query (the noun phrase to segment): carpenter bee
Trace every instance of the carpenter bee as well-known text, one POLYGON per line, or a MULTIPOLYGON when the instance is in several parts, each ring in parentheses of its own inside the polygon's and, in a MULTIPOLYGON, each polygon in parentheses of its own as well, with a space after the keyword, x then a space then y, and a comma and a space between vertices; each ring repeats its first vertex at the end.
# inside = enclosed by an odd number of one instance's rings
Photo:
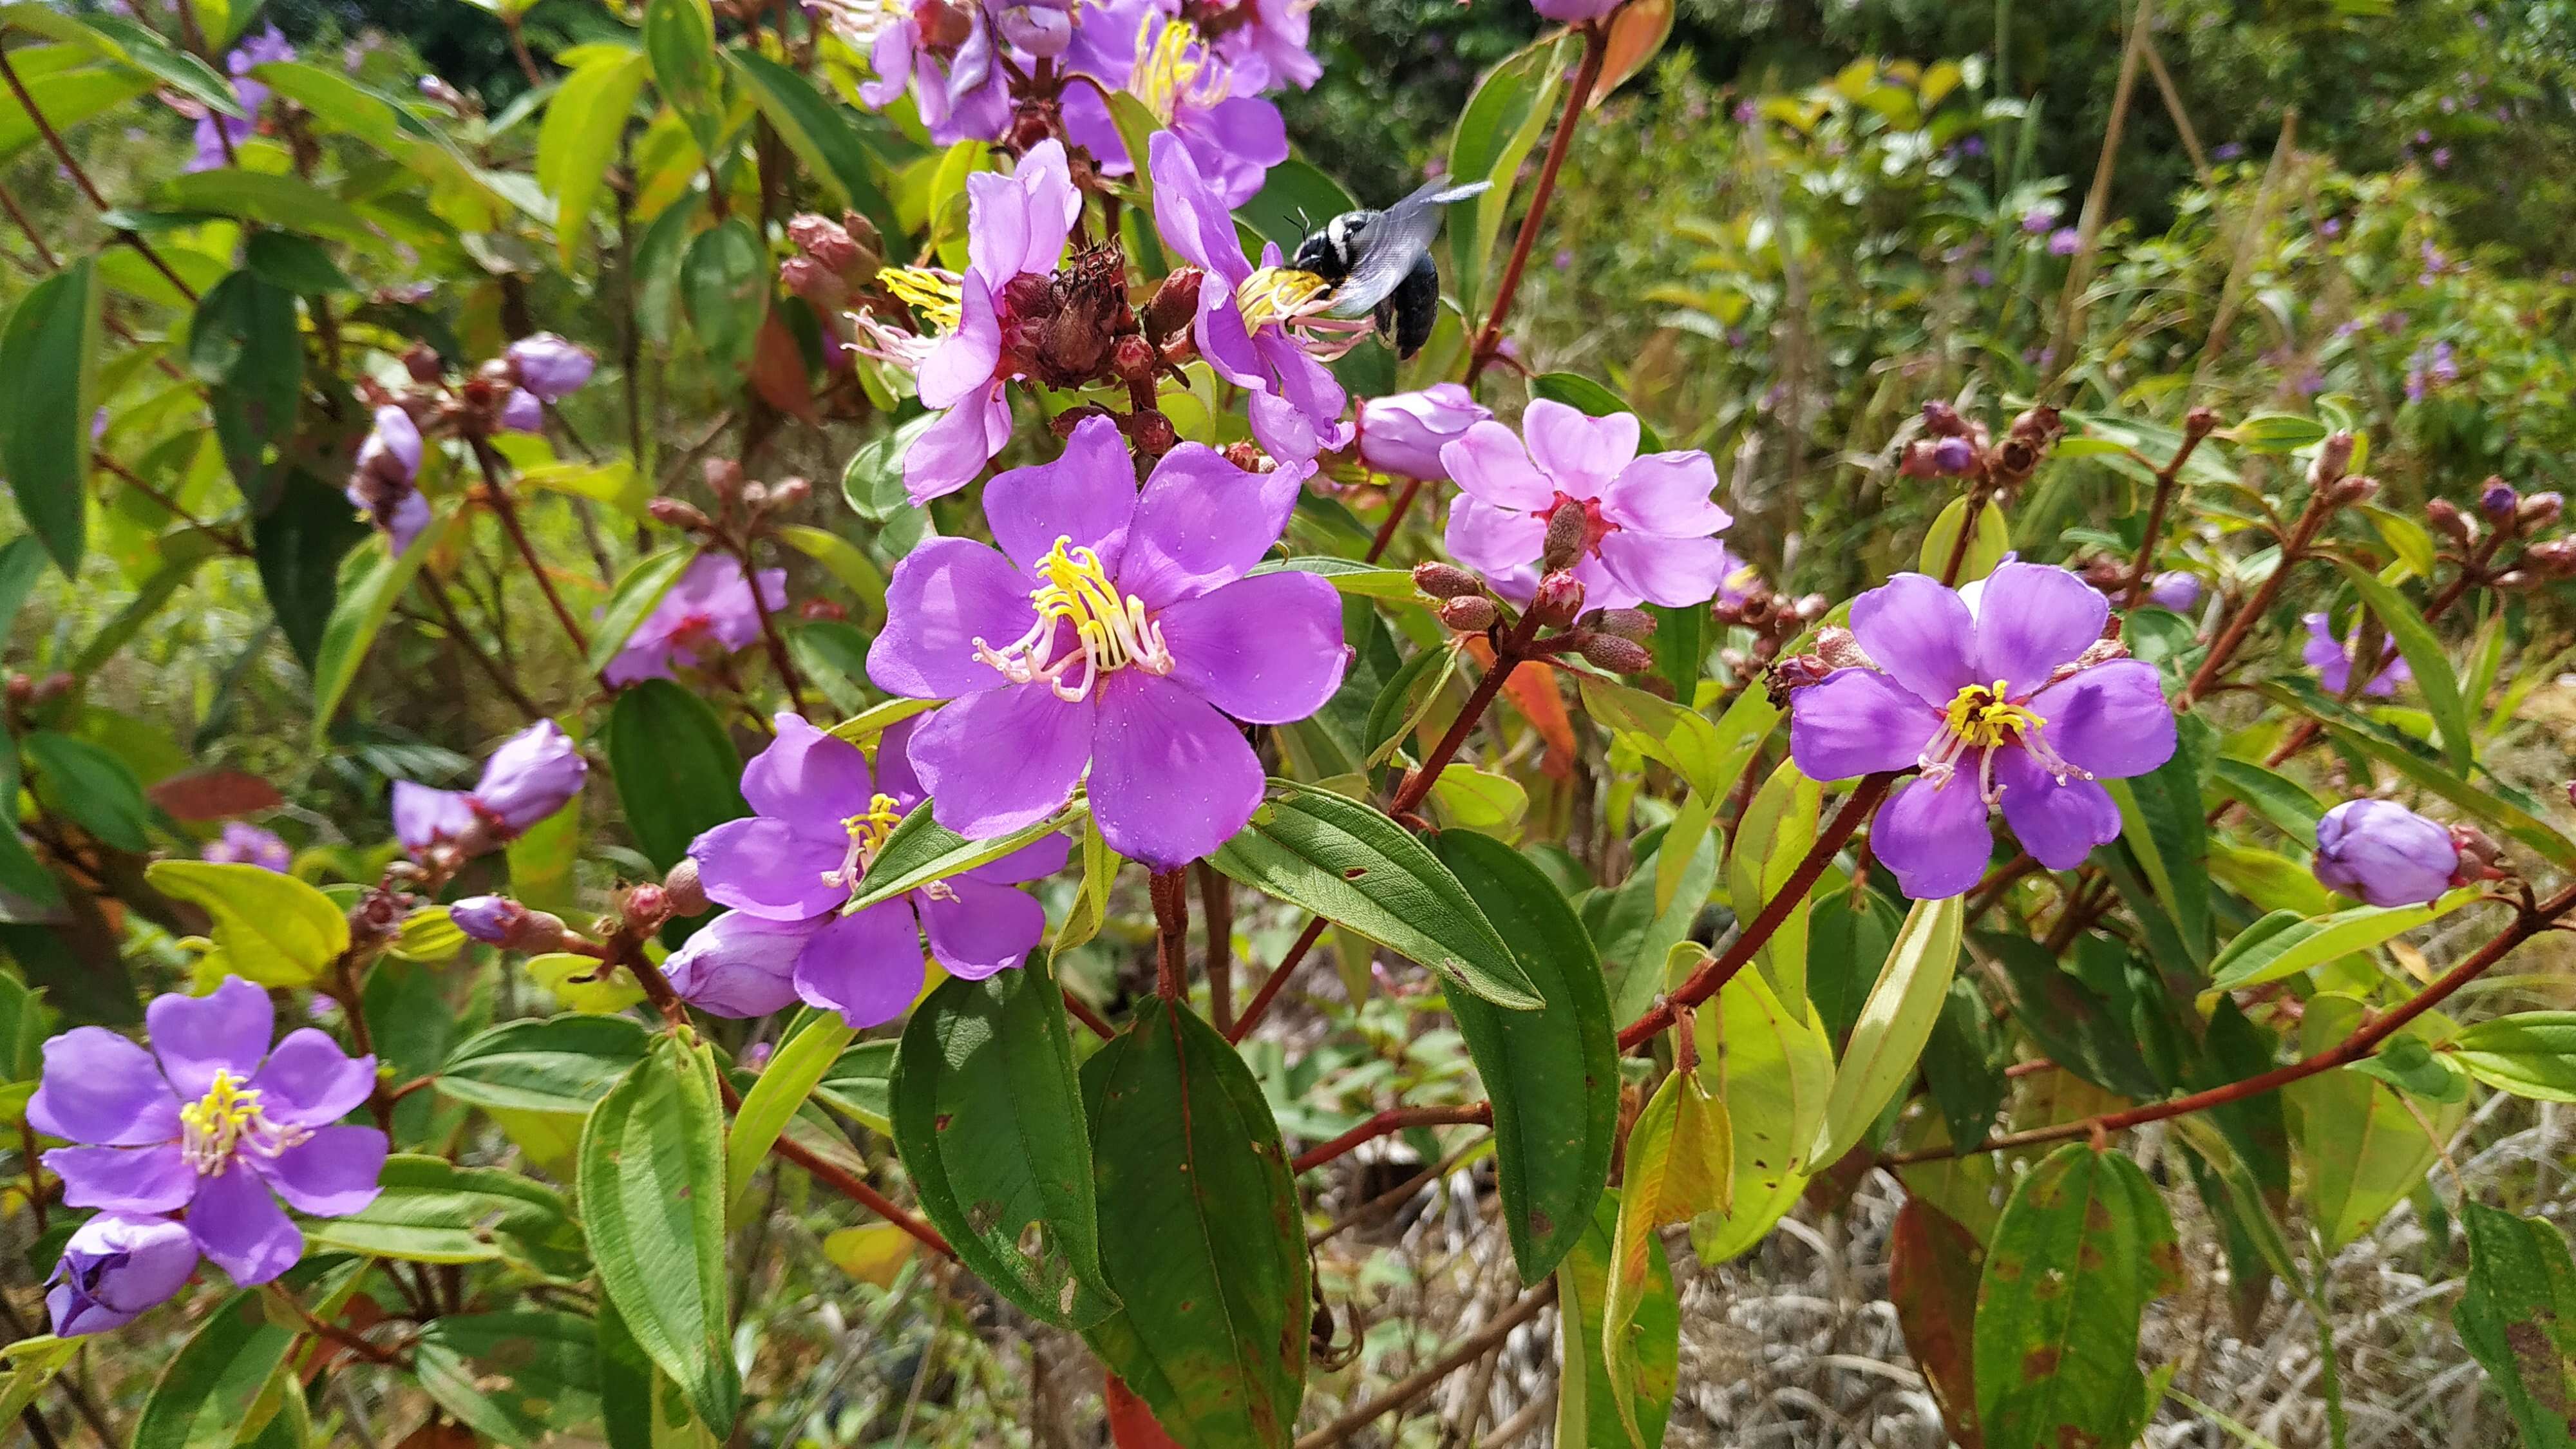
POLYGON ((1357 209, 1337 216, 1303 238, 1290 265, 1336 284, 1334 299, 1326 315, 1352 319, 1373 316, 1377 330, 1404 359, 1417 353, 1431 335, 1439 302, 1439 275, 1428 248, 1440 229, 1443 206, 1478 195, 1490 187, 1485 180, 1455 186, 1443 178, 1427 184, 1384 210, 1357 209))

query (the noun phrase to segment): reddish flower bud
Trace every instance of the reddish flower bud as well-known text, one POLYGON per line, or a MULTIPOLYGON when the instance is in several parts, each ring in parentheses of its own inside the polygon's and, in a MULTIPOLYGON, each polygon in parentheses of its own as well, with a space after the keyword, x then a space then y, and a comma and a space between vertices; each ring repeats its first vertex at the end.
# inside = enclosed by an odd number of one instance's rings
POLYGON ((1602 611, 1594 622, 1594 627, 1603 632, 1628 640, 1641 641, 1652 637, 1657 627, 1655 617, 1635 608, 1617 608, 1602 611))
POLYGON ((1171 450, 1179 441, 1176 427, 1167 416, 1158 410, 1149 408, 1125 415, 1120 420, 1120 428, 1136 451, 1147 458, 1158 458, 1171 450))
POLYGON ((671 917, 674 909, 672 899, 664 886, 648 882, 635 885, 627 890, 621 903, 621 916, 629 929, 639 932, 652 930, 671 917))
POLYGON ((2327 436, 2320 445, 2309 472, 2309 480, 2312 487, 2324 487, 2341 478, 2349 466, 2356 444, 2355 436, 2347 431, 2338 431, 2327 436))
POLYGON ((1652 667, 1653 657, 1650 651, 1640 643, 1610 634, 1595 631, 1586 633, 1578 649, 1582 657, 1596 666, 1614 673, 1628 674, 1642 672, 1652 667))
POLYGON ((790 239, 804 255, 833 273, 847 273, 860 261, 860 248, 847 228, 825 216, 808 213, 793 217, 786 226, 790 239))
POLYGON ((438 383, 445 373, 444 361, 436 350, 425 343, 417 343, 404 354, 403 361, 407 373, 417 383, 426 385, 438 383))
POLYGON ((1829 670, 1849 667, 1870 668, 1874 663, 1849 629, 1839 626, 1829 626, 1818 631, 1814 655, 1829 670))
POLYGON ((2551 525, 2561 516, 2563 509, 2563 496, 2556 492, 2544 492, 2531 495, 2522 500, 2516 512, 2516 525, 2526 532, 2538 531, 2551 525))
POLYGON ((1139 334, 1127 334, 1116 339, 1111 348, 1110 370, 1132 387, 1151 387, 1158 355, 1153 346, 1139 334))
POLYGON ((1586 510, 1578 506, 1558 506, 1548 517, 1541 559, 1541 568, 1552 571, 1568 569, 1580 558, 1586 541, 1588 522, 1586 510))
POLYGON ((1427 560, 1413 569, 1413 581, 1422 592, 1435 598, 1447 599, 1482 594, 1483 582, 1477 575, 1451 564, 1427 560))
POLYGON ((809 256, 795 256, 782 262, 779 269, 780 279, 786 289, 825 313, 840 310, 848 299, 848 286, 836 272, 809 256))
POLYGON ((2447 499, 2435 498, 2426 503, 2427 520, 2435 530, 2465 547, 2473 544, 2477 531, 2476 526, 2455 503, 2447 499))
POLYGON ((1585 591, 1583 584, 1568 570, 1559 567, 1545 574, 1537 586, 1530 607, 1540 624, 1552 628, 1564 628, 1580 615, 1585 591))
POLYGON ((2349 506, 2359 504, 2369 499, 2379 491, 2380 485, 2375 479, 2367 475, 2353 475, 2339 478, 2332 483, 2329 495, 2337 505, 2349 506))
POLYGON ((1968 432, 1969 424, 1950 403, 1940 400, 1928 400, 1921 405, 1925 431, 1937 438, 1962 437, 1968 432))
POLYGON ((671 527, 700 532, 712 530, 712 522, 700 509, 683 500, 666 497, 656 497, 648 502, 648 511, 655 520, 671 527))
POLYGON ((1436 611, 1443 625, 1452 630, 1468 633, 1480 633, 1492 627, 1499 619, 1499 609, 1490 599, 1469 595, 1445 599, 1436 611))
POLYGON ((728 500, 734 498, 743 485, 744 473, 739 463, 729 459, 710 458, 702 464, 702 475, 707 486, 718 498, 728 500))
POLYGON ((2560 580, 2576 576, 2576 539, 2561 538, 2531 545, 2522 553, 2520 561, 2523 566, 2546 578, 2560 580))
POLYGON ((790 477, 770 486, 768 493, 768 506, 774 510, 788 510, 800 505, 810 496, 811 488, 809 481, 801 477, 790 477))
POLYGON ((688 917, 703 914, 711 905, 701 882, 698 864, 693 857, 685 857, 666 874, 661 888, 670 913, 675 916, 688 917))
POLYGON ((2184 432, 2187 437, 2196 438, 2204 437, 2216 429, 2220 421, 2218 413, 2212 408, 2205 406, 2197 406, 2188 411, 2184 420, 2184 432))
POLYGON ((1181 267, 1166 276, 1145 308, 1142 320, 1146 336, 1158 344, 1187 328, 1196 316, 1203 275, 1196 267, 1181 267))
POLYGON ((836 601, 820 598, 810 598, 798 606, 799 618, 811 621, 846 621, 848 617, 848 608, 836 601))

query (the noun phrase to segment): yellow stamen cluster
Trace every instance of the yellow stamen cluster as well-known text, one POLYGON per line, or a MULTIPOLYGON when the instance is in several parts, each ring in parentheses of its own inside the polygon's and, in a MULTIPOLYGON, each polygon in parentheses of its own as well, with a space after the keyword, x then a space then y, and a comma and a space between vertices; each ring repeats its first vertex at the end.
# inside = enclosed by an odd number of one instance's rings
POLYGON ((1070 622, 1102 672, 1123 666, 1140 652, 1140 633, 1147 627, 1143 602, 1132 597, 1121 601, 1095 551, 1088 547, 1068 549, 1069 537, 1061 537, 1037 566, 1044 583, 1031 594, 1043 626, 1059 620, 1070 622))
POLYGON ((218 1174, 233 1156, 243 1139, 265 1124, 260 1107, 261 1091, 245 1087, 229 1070, 218 1069, 209 1089, 199 1100, 180 1107, 183 1155, 199 1174, 218 1174))
POLYGON ((2016 737, 2027 740, 2048 721, 2025 706, 2012 703, 2007 699, 2008 681, 1998 679, 1990 686, 1970 685, 1962 688, 1946 708, 1948 728, 1970 748, 1990 748, 2016 737))
POLYGON ((1286 267, 1263 267, 1254 271, 1237 289, 1236 301, 1247 331, 1272 322, 1301 320, 1313 309, 1311 305, 1330 291, 1334 285, 1318 274, 1286 267))
POLYGON ((1222 98, 1228 87, 1225 76, 1190 24, 1149 9, 1140 27, 1136 49, 1136 64, 1127 89, 1160 123, 1169 126, 1184 99, 1206 104, 1222 98))
POLYGON ((960 324, 962 313, 961 283, 956 277, 927 268, 903 266, 882 268, 877 277, 888 291, 921 313, 926 319, 943 328, 954 331, 960 324))
POLYGON ((847 817, 842 822, 850 837, 861 848, 863 861, 872 859, 902 819, 893 797, 883 793, 875 793, 867 812, 847 817))

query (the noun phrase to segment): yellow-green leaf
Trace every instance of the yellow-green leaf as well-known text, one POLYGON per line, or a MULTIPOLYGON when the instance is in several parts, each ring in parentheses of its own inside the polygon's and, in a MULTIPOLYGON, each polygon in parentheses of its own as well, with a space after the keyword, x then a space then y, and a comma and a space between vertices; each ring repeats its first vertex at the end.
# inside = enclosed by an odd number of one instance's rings
POLYGON ((306 986, 319 978, 351 943, 347 917, 319 889, 299 879, 254 865, 166 859, 148 866, 145 877, 158 891, 202 906, 213 920, 212 937, 233 973, 262 986, 306 986))

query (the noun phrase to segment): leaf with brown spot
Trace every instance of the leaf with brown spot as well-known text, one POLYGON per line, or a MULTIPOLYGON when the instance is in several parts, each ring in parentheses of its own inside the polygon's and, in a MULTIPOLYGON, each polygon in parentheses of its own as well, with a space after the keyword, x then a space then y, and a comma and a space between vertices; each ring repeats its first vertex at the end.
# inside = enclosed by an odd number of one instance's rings
POLYGON ((1625 1175, 1606 1291, 1602 1345, 1606 1384, 1630 1440, 1641 1449, 1652 1449, 1633 1408, 1639 1373, 1632 1327, 1651 1280, 1650 1244, 1661 1227, 1710 1211, 1725 1211, 1730 1201, 1734 1155, 1727 1105, 1708 1095, 1697 1072, 1671 1072, 1638 1116, 1626 1143, 1625 1175))
POLYGON ((2529 1220, 2471 1201, 2462 1206, 2471 1256, 2466 1287, 2453 1313, 2453 1323, 2463 1343, 2486 1369, 2494 1392, 2504 1401, 2529 1449, 2565 1449, 2576 1440, 2576 1264, 2559 1229, 2544 1220, 2529 1220))
POLYGON ((2143 1427, 2153 1403, 2137 1361, 2140 1319, 2147 1305, 2169 1287, 2163 1250, 2175 1241, 2171 1220, 2154 1185, 2130 1158, 2079 1143, 2060 1148, 2022 1178, 1997 1225, 1978 1288, 1972 1332, 1976 1414, 1985 1449, 2130 1443, 2143 1427))
POLYGON ((1971 1232, 1921 1198, 1909 1197, 1894 1222, 1889 1251, 1889 1292, 1904 1340, 1942 1413, 1947 1433, 1963 1449, 1984 1449, 1976 1415, 1972 1359, 1979 1267, 1985 1251, 1971 1232))

